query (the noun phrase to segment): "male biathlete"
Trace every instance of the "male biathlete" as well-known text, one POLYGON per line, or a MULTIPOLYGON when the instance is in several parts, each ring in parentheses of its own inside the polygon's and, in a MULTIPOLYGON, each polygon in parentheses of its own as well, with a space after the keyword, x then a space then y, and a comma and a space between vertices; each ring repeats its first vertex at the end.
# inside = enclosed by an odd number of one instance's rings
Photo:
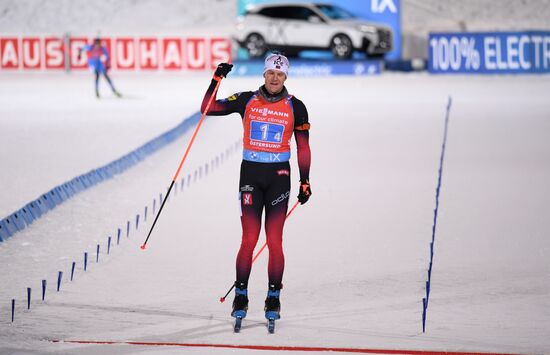
MULTIPOLYGON (((207 114, 217 116, 237 113, 241 115, 244 130, 243 141, 243 159, 240 172, 240 195, 242 239, 236 262, 235 296, 231 315, 236 318, 240 328, 240 320, 246 316, 248 305, 248 282, 251 270, 253 253, 261 231, 262 213, 265 208, 265 231, 269 251, 268 272, 268 290, 265 302, 265 316, 271 323, 280 318, 280 296, 284 267, 284 257, 282 243, 283 231, 288 205, 290 190, 290 143, 293 133, 296 141, 300 181, 298 200, 302 204, 306 203, 311 195, 309 176, 311 157, 309 142, 309 128, 308 115, 305 105, 298 98, 289 94, 284 84, 288 76, 289 62, 285 56, 278 54, 271 54, 265 59, 264 70, 264 84, 256 91, 239 92, 227 98, 212 102, 207 114)), ((213 94, 218 81, 227 76, 234 65, 222 62, 217 68, 210 85, 203 99, 201 109, 203 113, 213 94)))

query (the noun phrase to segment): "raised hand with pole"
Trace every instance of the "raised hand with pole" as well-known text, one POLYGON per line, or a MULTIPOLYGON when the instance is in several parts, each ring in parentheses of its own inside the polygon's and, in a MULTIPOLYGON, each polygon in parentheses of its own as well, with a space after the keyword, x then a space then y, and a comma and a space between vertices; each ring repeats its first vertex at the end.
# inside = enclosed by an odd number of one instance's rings
POLYGON ((211 96, 193 133, 193 134, 179 165, 176 172, 173 177, 167 192, 166 196, 162 202, 159 210, 156 215, 152 225, 144 242, 141 246, 141 249, 144 250, 155 226, 167 200, 176 182, 183 165, 187 157, 196 137, 199 130, 208 112, 212 102, 215 97, 222 79, 226 77, 234 65, 227 63, 220 63, 218 66, 214 74, 214 78, 217 82, 217 83, 211 96))

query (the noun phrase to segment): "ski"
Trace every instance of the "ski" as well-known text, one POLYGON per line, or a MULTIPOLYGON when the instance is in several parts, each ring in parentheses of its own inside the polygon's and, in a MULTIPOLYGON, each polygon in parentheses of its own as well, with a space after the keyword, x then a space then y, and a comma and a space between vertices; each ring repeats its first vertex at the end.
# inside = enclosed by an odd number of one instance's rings
POLYGON ((234 325, 234 331, 235 333, 239 333, 242 325, 242 322, 243 318, 241 317, 236 317, 234 325))
POLYGON ((266 311, 265 316, 265 317, 268 321, 267 325, 268 331, 271 335, 272 334, 275 332, 275 321, 278 319, 280 319, 280 315, 278 311, 266 311))
POLYGON ((247 313, 246 310, 234 310, 231 315, 235 318, 234 328, 234 332, 237 333, 239 333, 242 325, 242 321, 244 317, 245 318, 247 313))
POLYGON ((268 326, 268 331, 270 334, 274 334, 275 330, 275 319, 270 318, 269 320, 268 318, 268 323, 267 328, 268 326))

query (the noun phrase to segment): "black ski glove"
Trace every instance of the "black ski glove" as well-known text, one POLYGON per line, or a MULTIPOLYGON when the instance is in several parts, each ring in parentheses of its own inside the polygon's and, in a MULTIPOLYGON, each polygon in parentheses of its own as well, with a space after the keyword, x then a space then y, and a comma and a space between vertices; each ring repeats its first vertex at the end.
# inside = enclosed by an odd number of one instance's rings
POLYGON ((214 74, 215 77, 223 78, 227 77, 227 74, 232 70, 233 64, 225 63, 220 63, 217 67, 217 68, 214 74))
POLYGON ((300 181, 300 190, 298 195, 298 199, 300 203, 302 205, 306 203, 311 195, 312 194, 310 186, 309 181, 307 178, 306 180, 300 181))

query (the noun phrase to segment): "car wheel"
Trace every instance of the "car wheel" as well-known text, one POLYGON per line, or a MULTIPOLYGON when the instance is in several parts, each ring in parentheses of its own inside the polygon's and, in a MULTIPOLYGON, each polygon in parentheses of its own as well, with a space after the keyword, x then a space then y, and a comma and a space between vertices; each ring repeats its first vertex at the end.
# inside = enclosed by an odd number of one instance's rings
POLYGON ((248 51, 250 58, 256 58, 261 57, 265 54, 266 50, 266 44, 264 38, 259 34, 253 33, 246 37, 245 43, 245 47, 248 51))
POLYGON ((336 58, 341 59, 348 59, 352 57, 353 48, 351 40, 348 36, 342 34, 338 34, 332 38, 330 47, 333 54, 336 58))

